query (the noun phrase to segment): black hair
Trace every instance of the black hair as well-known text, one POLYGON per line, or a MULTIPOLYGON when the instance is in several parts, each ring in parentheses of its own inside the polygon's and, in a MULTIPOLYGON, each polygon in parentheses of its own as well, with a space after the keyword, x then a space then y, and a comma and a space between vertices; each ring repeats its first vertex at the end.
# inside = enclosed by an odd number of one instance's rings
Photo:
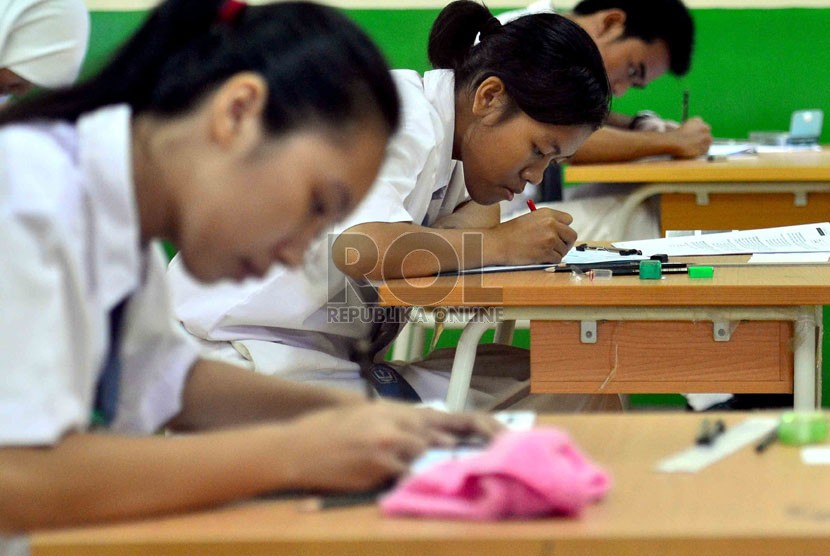
POLYGON ((367 35, 338 10, 309 2, 284 2, 244 7, 232 16, 219 17, 220 10, 227 7, 224 0, 166 0, 150 13, 144 23, 96 76, 75 86, 27 99, 0 111, 0 124, 41 119, 76 121, 81 115, 106 105, 127 103, 135 114, 146 112, 166 116, 184 114, 224 81, 239 72, 257 72, 268 84, 268 98, 263 120, 265 128, 273 134, 284 133, 310 123, 332 125, 336 128, 369 115, 377 115, 392 133, 397 127, 400 111, 398 96, 385 59, 367 35))
POLYGON ((596 44, 582 28, 562 16, 551 13, 542 13, 521 17, 502 26, 485 6, 469 0, 459 0, 449 4, 439 13, 430 33, 428 54, 433 67, 454 69, 457 89, 473 91, 487 78, 493 76, 500 78, 513 104, 506 113, 507 117, 519 109, 537 122, 559 125, 588 125, 595 129, 602 125, 609 112, 611 99, 610 85, 596 44), (474 45, 476 35, 481 40, 474 45))
POLYGON ((667 44, 670 60, 670 72, 678 76, 682 76, 689 72, 694 42, 694 25, 690 12, 681 0, 582 0, 572 9, 575 15, 589 15, 603 10, 618 9, 626 13, 624 37, 638 38, 648 43, 661 40, 667 44))

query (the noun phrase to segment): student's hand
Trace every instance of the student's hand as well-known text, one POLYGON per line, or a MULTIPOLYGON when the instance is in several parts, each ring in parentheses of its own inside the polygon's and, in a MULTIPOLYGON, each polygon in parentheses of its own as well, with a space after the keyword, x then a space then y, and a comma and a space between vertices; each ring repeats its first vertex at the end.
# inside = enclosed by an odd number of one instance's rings
POLYGON ((666 137, 671 137, 672 143, 671 155, 677 158, 694 158, 706 154, 712 142, 711 127, 701 119, 696 117, 688 120, 681 125, 678 129, 666 132, 666 137))
MULTIPOLYGON (((569 226, 573 220, 571 214, 547 208, 540 208, 521 216, 504 222, 492 229, 492 237, 494 241, 494 248, 499 251, 501 264, 519 264, 558 263, 573 246, 577 238, 577 233, 569 226)), ((485 242, 485 249, 489 248, 485 242)))
POLYGON ((291 475, 291 488, 340 491, 369 489, 406 472, 411 462, 430 446, 451 446, 460 438, 471 435, 489 438, 501 429, 501 425, 491 417, 481 414, 447 413, 405 404, 378 401, 353 408, 320 411, 295 421, 286 427, 286 445, 278 448, 291 475))

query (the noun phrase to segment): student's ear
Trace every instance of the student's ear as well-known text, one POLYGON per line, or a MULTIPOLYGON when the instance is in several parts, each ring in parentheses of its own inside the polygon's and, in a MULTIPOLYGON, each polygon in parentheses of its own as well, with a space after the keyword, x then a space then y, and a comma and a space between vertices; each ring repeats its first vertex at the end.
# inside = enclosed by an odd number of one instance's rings
POLYGON ((268 90, 267 84, 261 76, 252 72, 244 72, 235 75, 224 82, 210 100, 209 123, 211 139, 224 148, 240 147, 245 148, 252 143, 258 141, 261 134, 263 113, 267 102, 268 90))
POLYGON ((499 78, 494 76, 490 76, 481 83, 476 90, 473 98, 472 107, 472 111, 473 115, 481 119, 485 123, 494 124, 499 121, 504 110, 509 104, 509 98, 503 81, 499 78))
POLYGON ((608 42, 619 39, 625 32, 626 18, 626 14, 622 9, 612 8, 614 9, 601 10, 593 14, 584 22, 586 30, 592 37, 595 41, 602 40, 608 42))

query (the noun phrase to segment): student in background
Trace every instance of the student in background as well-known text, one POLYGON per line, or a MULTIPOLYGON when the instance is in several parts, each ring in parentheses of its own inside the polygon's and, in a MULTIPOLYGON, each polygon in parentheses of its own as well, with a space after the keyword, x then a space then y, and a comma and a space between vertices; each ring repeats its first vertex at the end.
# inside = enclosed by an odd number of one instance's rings
MULTIPOLYGON (((568 159, 607 116, 610 99, 609 85, 596 46, 580 27, 556 14, 537 14, 502 26, 483 5, 465 0, 446 5, 432 27, 428 52, 435 69, 422 76, 413 71, 393 71, 403 105, 403 126, 390 145, 389 156, 370 195, 345 222, 331 231, 333 246, 325 239, 317 243, 301 269, 275 267, 263 281, 206 288, 189 278, 180 258, 171 261, 170 272, 176 311, 188 330, 221 356, 247 365, 256 372, 347 388, 360 389, 360 367, 379 378, 382 388, 398 384, 395 396, 426 400, 445 398, 451 356, 445 353, 420 364, 396 368, 382 363, 384 351, 397 334, 402 315, 376 306, 371 280, 421 276, 482 265, 558 262, 577 238, 570 226, 570 215, 543 209, 501 225, 498 202, 520 194, 526 182, 538 182, 548 164, 568 159), (470 243, 462 249, 465 233, 470 243)), ((506 348, 490 358, 478 356, 470 405, 487 409, 502 403, 528 376, 527 351, 486 345, 485 349, 506 348)), ((617 396, 560 396, 543 408, 561 411, 620 406, 617 396)))
POLYGON ((338 490, 365 489, 406 471, 409 461, 430 444, 448 444, 453 434, 492 434, 494 422, 484 416, 454 415, 393 403, 368 403, 352 393, 308 387, 199 357, 197 346, 173 323, 158 238, 174 241, 192 275, 205 282, 264 273, 273 261, 296 266, 310 239, 357 204, 375 178, 388 139, 398 123, 398 99, 383 58, 365 34, 336 10, 308 3, 280 3, 257 6, 214 0, 169 0, 159 6, 107 67, 94 79, 69 89, 17 102, 0 114, 0 249, 4 255, 0 297, 5 315, 0 333, 0 493, 0 532, 5 533, 189 510, 280 489, 338 490), (197 434, 144 436, 165 427, 197 434))
POLYGON ((10 97, 23 95, 34 87, 54 89, 72 84, 78 76, 86 51, 89 35, 89 16, 82 0, 5 0, 0 7, 0 104, 10 97))
MULTIPOLYGON (((566 16, 586 30, 598 46, 615 96, 620 97, 631 88, 643 88, 668 72, 676 76, 684 76, 689 72, 694 41, 694 26, 690 13, 680 0, 581 0, 566 16)), ((612 112, 604 126, 590 137, 578 150, 570 162, 574 164, 624 162, 652 156, 669 156, 675 158, 695 158, 707 152, 712 140, 710 127, 697 116, 682 122, 664 120, 653 112, 643 111, 633 116, 612 112)), ((574 217, 574 227, 582 238, 590 240, 615 240, 626 239, 614 235, 619 227, 613 215, 630 191, 621 190, 621 185, 584 184, 562 190, 564 204, 555 203, 548 206, 570 212, 574 217)), ((646 204, 636 214, 629 226, 629 238, 659 237, 659 228, 656 207, 646 204)), ((503 13, 498 17, 505 22, 531 13, 553 11, 555 1, 543 0, 532 4, 526 9, 503 13)), ((520 198, 512 203, 503 205, 505 216, 520 214, 527 209, 520 198)), ((551 168, 546 179, 555 183, 552 188, 560 187, 559 168, 551 168)), ((527 191, 540 201, 540 191, 527 191)), ((678 98, 678 115, 681 111, 682 98, 678 98)))

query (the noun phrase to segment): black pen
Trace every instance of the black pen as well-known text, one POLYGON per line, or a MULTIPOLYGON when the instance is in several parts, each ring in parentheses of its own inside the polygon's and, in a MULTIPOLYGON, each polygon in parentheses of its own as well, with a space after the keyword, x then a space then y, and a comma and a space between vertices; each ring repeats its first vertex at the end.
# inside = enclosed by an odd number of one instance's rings
MULTIPOLYGON (((569 272, 577 269, 583 272, 602 269, 606 270, 610 270, 616 275, 624 275, 624 272, 631 270, 638 271, 630 274, 638 274, 640 260, 608 261, 600 263, 574 263, 561 265, 553 267, 553 272, 569 272)), ((662 263, 661 267, 664 273, 683 273, 688 272, 688 263, 662 263)))
MULTIPOLYGON (((688 274, 688 268, 685 263, 675 263, 683 266, 670 266, 662 265, 661 272, 662 275, 671 274, 688 274)), ((617 276, 640 275, 640 268, 639 267, 623 268, 611 269, 612 276, 617 276)))
POLYGON ((764 436, 759 443, 755 445, 755 449, 756 453, 761 454, 775 442, 778 440, 778 431, 777 427, 771 431, 764 436))
POLYGON ((643 255, 640 250, 633 248, 618 248, 611 246, 598 246, 590 245, 586 243, 575 245, 575 250, 580 251, 595 250, 600 251, 615 252, 622 256, 633 255, 643 255))
POLYGON ((604 269, 626 268, 640 265, 639 261, 621 260, 617 260, 613 261, 607 261, 595 263, 563 263, 554 267, 552 271, 555 272, 570 272, 576 269, 584 272, 589 270, 604 269))

